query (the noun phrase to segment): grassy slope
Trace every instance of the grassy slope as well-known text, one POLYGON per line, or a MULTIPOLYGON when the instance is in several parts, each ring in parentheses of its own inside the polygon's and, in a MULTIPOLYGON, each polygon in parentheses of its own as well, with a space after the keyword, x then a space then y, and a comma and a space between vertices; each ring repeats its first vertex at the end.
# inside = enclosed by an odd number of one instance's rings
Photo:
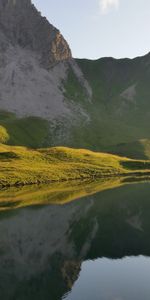
POLYGON ((150 161, 136 161, 108 154, 100 153, 96 153, 86 150, 80 150, 60 147, 54 148, 34 150, 23 147, 17 147, 2 145, 1 143, 0 148, 0 186, 6 186, 21 185, 36 183, 40 183, 56 181, 70 180, 113 176, 133 174, 139 175, 145 173, 150 173, 150 161))
POLYGON ((2 111, 0 111, 0 142, 4 142, 4 138, 5 138, 6 142, 11 145, 19 145, 24 146, 35 147, 33 148, 44 146, 46 141, 49 134, 49 126, 48 122, 40 118, 34 117, 21 118, 17 118, 14 114, 2 111), (4 137, 4 132, 1 127, 3 127, 7 132, 4 137))
POLYGON ((116 60, 112 58, 104 58, 96 61, 84 60, 77 60, 85 76, 89 82, 93 90, 93 95, 92 104, 86 102, 83 103, 83 98, 78 98, 78 102, 82 102, 91 119, 90 123, 77 127, 73 129, 74 141, 79 146, 85 148, 89 148, 93 150, 104 151, 109 150, 110 145, 115 145, 122 143, 131 143, 137 140, 146 139, 150 139, 149 126, 150 125, 149 118, 149 112, 150 106, 149 102, 150 94, 149 85, 150 75, 149 64, 150 56, 146 56, 142 58, 137 58, 133 60, 127 59, 116 60), (136 94, 133 101, 125 99, 121 96, 121 93, 131 86, 136 84, 136 94))
MULTIPOLYGON (((103 132, 107 132, 108 138, 109 139, 108 128, 109 124, 105 124, 107 126, 104 126, 104 119, 103 122, 99 121, 99 125, 95 122, 90 123, 85 125, 81 120, 80 124, 80 128, 72 128, 72 139, 70 135, 70 141, 61 144, 77 147, 75 146, 84 146, 85 148, 100 149, 107 152, 119 155, 137 159, 150 159, 150 140, 146 139, 142 139, 135 141, 127 143, 121 143, 115 145, 115 138, 111 138, 111 141, 113 141, 113 145, 103 146, 101 145, 102 141, 102 136, 103 132)), ((14 114, 4 112, 0 112, 0 143, 6 143, 10 145, 15 145, 26 146, 35 148, 50 145, 51 145, 52 140, 54 144, 54 137, 51 137, 50 132, 50 124, 46 121, 39 118, 32 117, 24 118, 17 119, 14 114)), ((75 97, 75 91, 79 84, 70 78, 72 82, 72 88, 70 84, 70 92, 68 89, 68 97, 75 97)), ((84 91, 80 91, 77 95, 82 97, 83 104, 86 104, 85 97, 84 91)), ((115 125, 111 127, 112 131, 111 137, 113 137, 113 132, 115 129, 115 125)), ((57 136, 57 131, 55 133, 57 136)), ((124 133, 123 137, 126 135, 124 133)), ((60 140, 61 143, 61 137, 60 140)))
POLYGON ((143 139, 129 143, 123 143, 112 146, 109 147, 109 152, 114 153, 121 156, 126 156, 131 158, 140 159, 150 159, 150 140, 146 139, 143 139))

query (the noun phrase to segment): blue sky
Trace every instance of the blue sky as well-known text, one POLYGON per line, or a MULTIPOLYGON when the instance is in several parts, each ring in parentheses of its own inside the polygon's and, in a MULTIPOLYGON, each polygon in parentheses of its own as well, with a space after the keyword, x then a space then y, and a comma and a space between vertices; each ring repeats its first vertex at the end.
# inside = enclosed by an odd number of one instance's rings
POLYGON ((100 57, 111 56, 118 58, 125 57, 134 57, 143 55, 150 51, 150 0, 33 0, 33 2, 36 6, 49 21, 59 29, 69 43, 74 57, 95 59, 100 57))

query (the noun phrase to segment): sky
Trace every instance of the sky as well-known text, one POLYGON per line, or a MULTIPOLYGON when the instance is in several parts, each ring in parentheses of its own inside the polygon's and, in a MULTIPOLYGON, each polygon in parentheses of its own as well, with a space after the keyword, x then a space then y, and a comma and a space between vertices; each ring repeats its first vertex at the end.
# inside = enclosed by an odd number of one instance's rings
POLYGON ((150 0, 33 0, 33 2, 41 12, 43 16, 46 16, 50 23, 59 29, 69 44, 72 51, 73 57, 80 58, 97 59, 101 57, 107 57, 109 56, 117 58, 129 57, 132 58, 138 56, 144 55, 150 51, 150 0))

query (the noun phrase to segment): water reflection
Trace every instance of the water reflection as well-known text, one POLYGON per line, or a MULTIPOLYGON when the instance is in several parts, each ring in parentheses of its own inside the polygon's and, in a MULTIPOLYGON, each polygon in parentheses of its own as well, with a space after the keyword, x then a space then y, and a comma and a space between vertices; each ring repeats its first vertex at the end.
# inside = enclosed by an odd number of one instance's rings
POLYGON ((142 300, 140 299, 149 300, 150 298, 150 258, 140 256, 138 257, 129 257, 121 259, 115 260, 105 258, 94 261, 88 261, 83 263, 82 267, 82 271, 79 279, 75 284, 71 292, 62 299, 69 300, 92 300, 90 299, 99 300, 127 300, 125 299, 132 300, 142 300))
MULTIPOLYGON (((150 229, 150 183, 141 183, 132 185, 125 185, 118 188, 105 190, 78 200, 61 205, 57 205, 33 206, 15 210, 1 211, 0 216, 0 291, 1 299, 10 300, 24 300, 28 299, 51 300, 60 300, 67 296, 67 300, 80 300, 89 299, 90 291, 90 287, 92 292, 92 299, 108 300, 131 299, 133 300, 150 299, 150 285, 143 275, 145 263, 143 259, 140 264, 140 255, 150 256, 150 241, 149 237, 150 229), (141 265, 141 286, 142 290, 146 287, 147 294, 149 298, 134 298, 134 291, 138 288, 136 278, 137 272, 140 272, 141 265), (93 278, 101 277, 102 290, 99 289, 99 281, 93 282, 90 278, 91 273, 93 278), (113 265, 109 263, 111 258, 122 271, 118 273, 113 265), (120 289, 119 294, 115 293, 119 285, 118 281, 119 275, 121 279, 122 287, 120 289), (129 269, 124 269, 126 265, 126 259, 121 260, 119 265, 119 259, 129 256, 128 261, 129 269), (110 270, 115 276, 111 283, 111 277, 107 278, 107 274, 111 275, 110 270), (131 282, 129 291, 125 293, 129 284, 128 274, 131 282), (102 293, 98 298, 98 293, 102 293), (105 293, 109 290, 110 294, 105 293), (131 268, 133 276, 131 277, 131 268), (98 267, 101 271, 99 274, 98 267)), ((58 199, 64 199, 63 195, 58 199)), ((17 194, 23 192, 18 190, 17 194)), ((148 277, 148 267, 146 273, 148 277)), ((82 189, 88 189, 88 186, 82 189)), ((74 198, 74 189, 72 194, 74 198)))
POLYGON ((14 209, 29 206, 37 205, 56 204, 64 204, 80 198, 82 198, 88 195, 92 195, 101 191, 111 189, 127 184, 131 184, 139 182, 146 182, 150 181, 150 177, 142 176, 132 177, 128 176, 124 177, 119 177, 110 177, 109 178, 105 177, 100 179, 86 180, 80 180, 66 181, 59 183, 55 183, 48 185, 49 184, 41 185, 33 185, 18 187, 4 188, 0 190, 0 211, 14 209))

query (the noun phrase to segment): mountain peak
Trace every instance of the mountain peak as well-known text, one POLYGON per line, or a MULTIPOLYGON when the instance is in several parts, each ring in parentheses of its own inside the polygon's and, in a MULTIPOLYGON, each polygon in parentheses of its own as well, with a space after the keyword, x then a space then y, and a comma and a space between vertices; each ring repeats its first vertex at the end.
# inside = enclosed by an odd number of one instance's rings
POLYGON ((29 7, 30 5, 30 7, 34 5, 32 4, 31 0, 0 0, 0 5, 1 9, 7 9, 19 7, 22 8, 27 6, 29 7))
POLYGON ((52 25, 48 22, 46 18, 41 16, 41 15, 32 3, 31 0, 0 0, 0 24, 1 30, 11 44, 19 46, 36 52, 40 56, 42 64, 46 67, 48 67, 57 62, 60 61, 66 60, 71 58, 71 51, 66 41, 58 30, 52 25))

